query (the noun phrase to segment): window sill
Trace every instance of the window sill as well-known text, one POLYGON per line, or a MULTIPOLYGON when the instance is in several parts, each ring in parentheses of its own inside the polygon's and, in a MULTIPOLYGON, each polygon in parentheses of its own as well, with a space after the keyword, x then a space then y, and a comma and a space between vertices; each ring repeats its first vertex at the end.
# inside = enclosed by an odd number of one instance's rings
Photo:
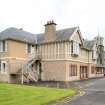
POLYGON ((0 72, 0 74, 7 74, 7 72, 0 72))
POLYGON ((76 57, 80 55, 77 54, 71 54, 71 56, 76 57))
POLYGON ((6 53, 8 51, 0 51, 0 53, 6 53))

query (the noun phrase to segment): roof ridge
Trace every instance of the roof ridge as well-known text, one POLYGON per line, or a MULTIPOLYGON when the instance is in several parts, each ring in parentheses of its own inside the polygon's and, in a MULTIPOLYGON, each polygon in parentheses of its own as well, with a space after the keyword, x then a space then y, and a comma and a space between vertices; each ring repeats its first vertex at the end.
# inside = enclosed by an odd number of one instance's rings
POLYGON ((4 30, 0 32, 1 33, 6 31, 9 30, 13 29, 14 30, 21 32, 30 33, 28 34, 36 35, 36 34, 23 30, 19 29, 15 27, 10 27, 8 28, 7 28, 4 30))
POLYGON ((69 29, 78 28, 78 26, 74 27, 67 28, 56 30, 57 31, 68 30, 69 29))

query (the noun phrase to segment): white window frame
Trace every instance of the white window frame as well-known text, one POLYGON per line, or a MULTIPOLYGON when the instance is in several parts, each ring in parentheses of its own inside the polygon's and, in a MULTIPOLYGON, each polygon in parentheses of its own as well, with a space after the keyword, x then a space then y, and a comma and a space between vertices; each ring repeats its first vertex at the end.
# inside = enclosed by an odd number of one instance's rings
POLYGON ((7 41, 4 40, 2 41, 0 41, 0 52, 7 52, 7 41), (5 48, 3 51, 3 42, 5 41, 4 45, 5 43, 4 47, 5 45, 5 48))
POLYGON ((5 61, 1 61, 1 74, 7 74, 7 62, 5 61), (4 69, 3 64, 5 64, 5 68, 4 69))
POLYGON ((1 40, 0 43, 0 52, 3 52, 3 44, 1 40))
POLYGON ((95 45, 93 48, 92 55, 92 57, 95 61, 97 58, 97 53, 95 45))
POLYGON ((26 49, 25 49, 27 54, 31 54, 35 53, 35 46, 32 45, 27 43, 26 45, 26 49), (28 52, 28 48, 29 44, 31 46, 31 50, 32 51, 28 52))
POLYGON ((73 47, 72 51, 73 50, 72 54, 74 54, 79 55, 80 53, 80 47, 78 42, 74 41, 71 43, 74 44, 70 46, 74 46, 73 47))

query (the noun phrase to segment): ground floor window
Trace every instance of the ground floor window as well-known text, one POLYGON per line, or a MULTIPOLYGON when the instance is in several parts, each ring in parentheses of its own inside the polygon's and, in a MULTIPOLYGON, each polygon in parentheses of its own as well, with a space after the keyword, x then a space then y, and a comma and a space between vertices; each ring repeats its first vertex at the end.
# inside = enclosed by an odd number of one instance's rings
POLYGON ((104 72, 103 73, 103 68, 97 68, 97 74, 103 74, 104 72))
POLYGON ((88 67, 86 66, 80 66, 80 77, 81 79, 86 78, 88 78, 88 67))
POLYGON ((7 73, 7 62, 5 61, 1 61, 0 64, 0 72, 3 73, 7 73))
POLYGON ((96 70, 95 66, 92 66, 91 69, 91 74, 95 74, 95 70, 96 70))
POLYGON ((69 75, 72 76, 77 76, 77 65, 73 64, 71 64, 69 70, 69 75))

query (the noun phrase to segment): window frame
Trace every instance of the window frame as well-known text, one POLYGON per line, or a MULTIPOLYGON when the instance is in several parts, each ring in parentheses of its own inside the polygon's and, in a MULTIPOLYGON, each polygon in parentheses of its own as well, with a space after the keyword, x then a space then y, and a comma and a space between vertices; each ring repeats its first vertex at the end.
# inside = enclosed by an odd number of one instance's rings
POLYGON ((3 74, 7 74, 7 61, 1 61, 0 64, 1 65, 0 68, 0 73, 3 74), (5 64, 5 68, 4 66, 5 64))
POLYGON ((79 55, 80 53, 80 44, 76 41, 72 40, 71 43, 71 54, 75 55, 79 55))
POLYGON ((34 49, 34 45, 27 43, 26 46, 26 53, 28 54, 32 54, 34 52, 35 53, 33 49, 34 49))
POLYGON ((91 66, 91 74, 95 74, 95 66, 91 66))
POLYGON ((70 64, 69 71, 69 75, 70 77, 77 76, 77 65, 75 64, 70 64))
POLYGON ((1 41, 0 42, 0 52, 7 52, 7 41, 3 40, 1 41))

